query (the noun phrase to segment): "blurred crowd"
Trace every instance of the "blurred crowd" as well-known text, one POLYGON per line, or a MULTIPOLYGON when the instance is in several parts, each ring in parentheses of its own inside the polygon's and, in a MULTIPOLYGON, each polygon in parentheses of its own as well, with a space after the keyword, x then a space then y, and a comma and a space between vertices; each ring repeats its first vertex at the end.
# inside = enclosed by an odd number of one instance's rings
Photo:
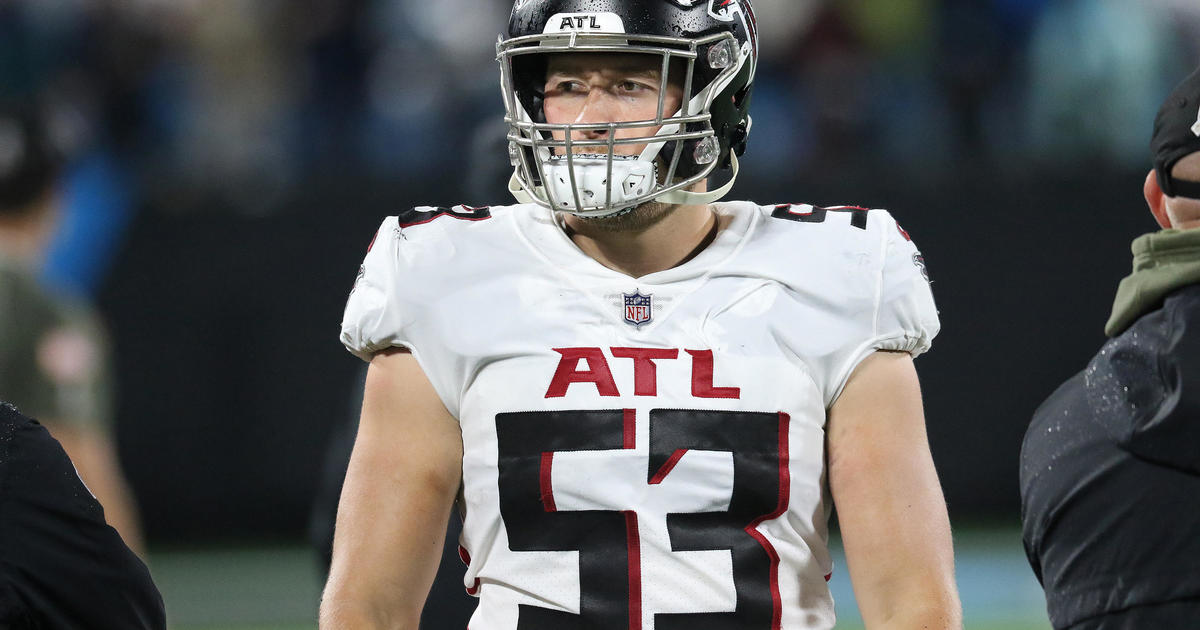
MULTIPOLYGON (((33 97, 57 113, 65 136, 79 156, 92 156, 93 178, 160 199, 156 207, 184 213, 198 204, 188 190, 220 188, 244 213, 264 212, 289 184, 310 173, 339 168, 411 179, 462 166, 474 132, 502 112, 492 49, 511 3, 501 0, 6 0, 0 3, 0 97, 33 97)), ((1143 163, 1145 129, 1129 122, 1152 119, 1159 95, 1194 64, 1200 32, 1200 3, 1185 0, 756 0, 765 54, 753 106, 758 126, 772 131, 754 136, 750 166, 778 171, 823 161, 867 159, 925 165, 951 164, 962 160, 1023 159, 1031 151, 1057 162, 1143 163)))

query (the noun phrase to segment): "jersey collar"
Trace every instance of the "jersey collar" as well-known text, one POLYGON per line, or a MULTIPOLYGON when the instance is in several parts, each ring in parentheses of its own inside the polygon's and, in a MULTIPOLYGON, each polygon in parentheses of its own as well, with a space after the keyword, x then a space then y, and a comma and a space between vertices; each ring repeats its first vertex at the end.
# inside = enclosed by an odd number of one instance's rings
POLYGON ((620 284, 635 284, 641 286, 658 286, 706 278, 734 258, 757 226, 760 219, 757 206, 748 202, 725 202, 712 204, 718 215, 732 216, 732 220, 721 230, 707 247, 689 260, 675 267, 636 278, 606 267, 580 250, 564 231, 551 210, 532 204, 518 206, 515 224, 520 238, 549 266, 562 271, 576 280, 589 283, 620 284))

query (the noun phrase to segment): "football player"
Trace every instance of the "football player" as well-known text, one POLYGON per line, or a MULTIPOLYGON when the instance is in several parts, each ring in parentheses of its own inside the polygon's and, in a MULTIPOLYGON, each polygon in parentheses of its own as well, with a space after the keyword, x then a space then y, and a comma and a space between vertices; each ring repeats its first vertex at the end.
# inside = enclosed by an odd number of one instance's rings
POLYGON ((471 630, 592 629, 793 629, 834 627, 827 520, 835 504, 859 607, 869 628, 961 628, 947 512, 928 448, 913 357, 927 350, 940 326, 919 251, 887 212, 859 208, 719 202, 732 184, 752 124, 748 112, 758 53, 757 26, 749 0, 518 0, 499 48, 516 206, 419 208, 385 220, 372 243, 346 307, 341 340, 370 364, 360 426, 340 505, 332 568, 321 611, 322 628, 414 628, 436 569, 445 516, 455 502, 465 522, 461 542, 466 588, 479 599, 471 630), (709 191, 709 178, 728 169, 727 183, 709 191))

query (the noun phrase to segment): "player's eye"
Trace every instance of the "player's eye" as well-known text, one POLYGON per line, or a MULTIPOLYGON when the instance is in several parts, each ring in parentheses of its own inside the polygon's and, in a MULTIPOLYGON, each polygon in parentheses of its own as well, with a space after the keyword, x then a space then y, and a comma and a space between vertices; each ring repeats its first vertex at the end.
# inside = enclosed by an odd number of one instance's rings
POLYGON ((558 80, 551 82, 546 92, 550 93, 565 94, 583 92, 583 86, 579 81, 569 80, 558 80))

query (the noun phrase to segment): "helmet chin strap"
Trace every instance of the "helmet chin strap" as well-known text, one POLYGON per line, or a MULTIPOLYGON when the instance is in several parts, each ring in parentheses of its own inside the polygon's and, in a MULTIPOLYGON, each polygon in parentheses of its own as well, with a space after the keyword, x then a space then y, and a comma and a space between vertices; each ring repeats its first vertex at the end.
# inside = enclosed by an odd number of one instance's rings
POLYGON ((515 171, 508 183, 508 191, 518 202, 524 204, 535 203, 535 199, 530 194, 526 192, 519 179, 515 171))
MULTIPOLYGON (((650 200, 679 205, 705 205, 719 200, 729 193, 736 181, 740 168, 736 154, 730 152, 732 175, 728 183, 717 189, 701 193, 684 190, 678 190, 651 198, 650 200)), ((536 203, 535 199, 523 188, 515 172, 508 182, 508 190, 519 203, 536 203)))
POLYGON ((699 193, 683 190, 677 190, 652 198, 656 201, 670 204, 683 205, 705 205, 719 200, 728 194, 734 185, 739 171, 739 164, 736 154, 730 152, 732 176, 726 184, 715 190, 699 193))

